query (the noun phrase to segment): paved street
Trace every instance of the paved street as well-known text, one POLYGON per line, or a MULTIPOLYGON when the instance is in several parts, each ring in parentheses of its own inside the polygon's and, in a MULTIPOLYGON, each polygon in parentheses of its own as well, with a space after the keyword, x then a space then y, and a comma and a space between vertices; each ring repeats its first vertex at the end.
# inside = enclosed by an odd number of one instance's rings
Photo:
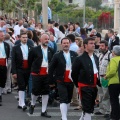
MULTIPOLYGON (((3 104, 0 108, 0 120, 47 120, 50 118, 44 118, 40 116, 40 113, 41 109, 40 104, 37 103, 35 110, 35 113, 32 115, 31 116, 28 112, 28 108, 26 111, 26 112, 21 111, 23 110, 17 109, 17 102, 16 98, 17 96, 17 92, 15 91, 14 90, 12 94, 4 95, 3 96, 3 104)), ((59 107, 48 107, 48 110, 49 114, 53 117, 51 118, 49 119, 51 120, 60 120, 61 116, 60 118, 61 114, 60 113, 59 107)), ((68 120, 79 120, 80 114, 81 116, 81 111, 77 111, 73 110, 74 108, 75 107, 71 107, 69 111, 68 118, 68 120)), ((94 118, 91 120, 104 120, 103 117, 104 116, 95 116, 91 117, 94 118)))

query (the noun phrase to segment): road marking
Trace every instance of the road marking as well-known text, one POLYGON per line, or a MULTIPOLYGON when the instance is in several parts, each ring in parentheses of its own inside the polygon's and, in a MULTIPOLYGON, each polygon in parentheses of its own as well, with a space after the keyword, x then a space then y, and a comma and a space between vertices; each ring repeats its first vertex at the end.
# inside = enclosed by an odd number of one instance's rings
MULTIPOLYGON (((73 117, 82 115, 81 114, 81 112, 68 112, 68 116, 72 116, 73 117)), ((34 116, 38 117, 36 116, 41 116, 40 113, 41 112, 36 112, 32 114, 27 113, 28 116, 31 117, 36 117, 34 116)), ((48 112, 49 115, 50 113, 50 115, 55 117, 56 116, 61 116, 61 113, 59 112, 48 112)))

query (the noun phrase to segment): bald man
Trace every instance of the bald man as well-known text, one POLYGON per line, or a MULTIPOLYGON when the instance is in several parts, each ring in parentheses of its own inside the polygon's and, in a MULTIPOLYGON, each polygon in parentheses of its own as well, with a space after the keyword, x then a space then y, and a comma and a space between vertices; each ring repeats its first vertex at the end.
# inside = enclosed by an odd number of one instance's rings
POLYGON ((37 98, 37 96, 42 95, 42 109, 41 116, 44 117, 50 118, 51 116, 47 114, 46 110, 48 101, 49 88, 48 73, 48 67, 50 62, 52 58, 54 53, 52 49, 49 46, 48 48, 49 35, 46 33, 42 34, 42 35, 40 39, 41 45, 38 46, 34 48, 30 51, 28 59, 29 67, 31 67, 32 83, 32 90, 31 101, 31 105, 29 109, 29 113, 32 114, 33 114, 36 100, 37 98))
POLYGON ((18 25, 15 25, 14 27, 14 31, 15 37, 18 37, 20 35, 20 31, 23 27, 24 29, 23 25, 23 21, 21 20, 19 20, 18 25))

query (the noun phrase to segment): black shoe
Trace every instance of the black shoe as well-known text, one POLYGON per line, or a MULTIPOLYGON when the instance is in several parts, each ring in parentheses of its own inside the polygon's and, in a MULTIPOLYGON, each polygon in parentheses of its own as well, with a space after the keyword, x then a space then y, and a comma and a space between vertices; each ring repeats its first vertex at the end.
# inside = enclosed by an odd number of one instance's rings
POLYGON ((18 109, 22 109, 22 107, 18 105, 17 107, 18 109))
POLYGON ((105 115, 103 114, 102 113, 98 111, 99 112, 93 113, 96 115, 105 115))
POLYGON ((0 96, 0 102, 2 102, 2 96, 0 96))
POLYGON ((109 114, 105 114, 104 117, 105 118, 110 118, 110 115, 109 114))
POLYGON ((36 106, 32 105, 31 105, 29 109, 29 113, 32 114, 33 114, 34 110, 34 107, 36 106))
POLYGON ((22 108, 24 112, 27 108, 27 107, 25 104, 22 108))
POLYGON ((45 112, 42 112, 41 115, 43 117, 51 118, 51 116, 47 114, 46 110, 45 112))

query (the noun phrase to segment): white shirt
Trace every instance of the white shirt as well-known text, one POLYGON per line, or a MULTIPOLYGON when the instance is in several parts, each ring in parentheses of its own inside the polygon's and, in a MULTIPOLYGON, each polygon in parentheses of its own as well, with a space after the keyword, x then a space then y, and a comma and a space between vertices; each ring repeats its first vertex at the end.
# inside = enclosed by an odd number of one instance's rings
POLYGON ((5 48, 3 43, 4 42, 0 43, 0 58, 6 58, 6 55, 5 48))
POLYGON ((41 44, 41 48, 43 56, 43 60, 41 66, 42 67, 48 67, 48 48, 43 48, 41 44))
POLYGON ((90 57, 92 61, 93 66, 94 74, 98 73, 98 70, 94 59, 93 55, 91 56, 90 57))
POLYGON ((92 24, 87 28, 92 28, 93 30, 94 26, 93 24, 92 24))
POLYGON ((71 59, 69 51, 68 53, 64 52, 63 52, 66 62, 66 70, 71 70, 71 59))
POLYGON ((59 30, 58 39, 57 43, 61 43, 61 41, 65 36, 65 34, 64 34, 60 31, 59 30))
POLYGON ((86 22, 83 27, 83 28, 87 28, 88 26, 88 24, 86 22))
POLYGON ((55 36, 58 40, 59 34, 59 29, 56 27, 53 28, 55 32, 55 36))
POLYGON ((22 26, 16 25, 15 24, 14 31, 15 36, 20 35, 20 31, 23 27, 24 28, 22 24, 22 26))
POLYGON ((23 57, 24 60, 28 60, 28 48, 27 44, 22 44, 21 42, 21 49, 23 57))
POLYGON ((70 46, 69 50, 76 52, 80 49, 79 48, 77 44, 75 43, 77 42, 74 42, 70 44, 70 46))

